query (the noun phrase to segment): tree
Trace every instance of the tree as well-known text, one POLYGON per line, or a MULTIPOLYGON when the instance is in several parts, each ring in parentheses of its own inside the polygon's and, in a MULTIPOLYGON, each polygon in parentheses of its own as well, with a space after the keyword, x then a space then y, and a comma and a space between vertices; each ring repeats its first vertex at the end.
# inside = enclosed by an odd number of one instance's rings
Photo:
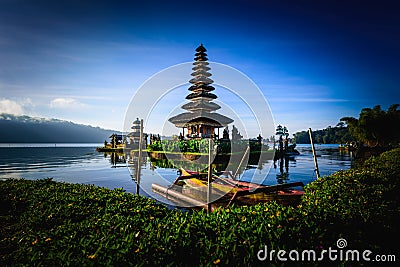
POLYGON ((226 126, 223 131, 223 139, 225 140, 229 140, 229 131, 228 126, 226 126))
POLYGON ((341 128, 345 127, 345 123, 343 121, 339 121, 341 122, 337 123, 336 127, 341 128))
POLYGON ((237 141, 242 139, 243 137, 235 126, 233 124, 232 131, 232 141, 237 141))
POLYGON ((366 108, 362 109, 358 119, 351 117, 344 117, 340 120, 347 123, 351 134, 358 142, 366 144, 373 147, 377 146, 382 147, 389 145, 397 146, 400 140, 400 132, 399 128, 400 122, 400 110, 397 110, 400 104, 394 104, 389 107, 387 111, 382 110, 380 104, 372 108, 366 108))
POLYGON ((283 135, 285 138, 285 150, 287 150, 288 144, 288 139, 289 133, 287 127, 285 126, 278 125, 276 129, 276 135, 280 136, 279 137, 279 150, 282 151, 283 151, 283 142, 284 144, 283 135))

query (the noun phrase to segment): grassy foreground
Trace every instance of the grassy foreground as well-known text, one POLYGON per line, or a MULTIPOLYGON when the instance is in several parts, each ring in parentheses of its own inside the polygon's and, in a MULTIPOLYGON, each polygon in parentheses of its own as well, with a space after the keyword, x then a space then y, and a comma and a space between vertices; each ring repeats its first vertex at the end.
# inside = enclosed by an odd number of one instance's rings
MULTIPOLYGON (((183 213, 178 210, 170 210, 152 200, 126 193, 121 189, 111 190, 89 185, 58 183, 48 179, 35 181, 25 180, 8 180, 0 182, 0 266, 15 265, 72 265, 76 266, 123 265, 257 265, 270 263, 257 260, 257 252, 267 245, 269 250, 313 249, 317 251, 331 247, 336 249, 336 241, 340 238, 346 238, 349 249, 368 249, 375 253, 396 254, 398 249, 389 244, 397 244, 398 228, 400 221, 399 193, 400 169, 400 148, 368 160, 362 165, 347 171, 342 171, 316 181, 306 187, 306 193, 299 207, 286 207, 272 203, 218 210, 210 214, 200 211, 183 213)), ((275 263, 282 264, 275 257, 275 263)))

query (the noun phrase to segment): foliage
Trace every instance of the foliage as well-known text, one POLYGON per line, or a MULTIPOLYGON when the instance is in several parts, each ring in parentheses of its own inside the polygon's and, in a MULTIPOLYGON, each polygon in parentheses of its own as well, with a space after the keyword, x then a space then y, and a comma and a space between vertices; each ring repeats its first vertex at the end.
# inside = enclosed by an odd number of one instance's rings
POLYGON ((274 203, 243 208, 220 209, 210 214, 200 211, 189 213, 169 209, 147 198, 125 193, 121 189, 111 190, 92 186, 57 183, 47 180, 32 181, 20 180, 11 180, 0 183, 2 195, 1 202, 3 208, 1 216, 4 229, 1 234, 1 264, 26 264, 33 263, 37 265, 116 265, 191 265, 196 264, 211 265, 215 263, 240 265, 257 263, 256 253, 265 244, 276 247, 285 245, 287 232, 295 221, 290 217, 295 209, 274 203))
POLYGON ((88 185, 57 183, 50 180, 8 180, 0 182, 0 265, 76 265, 80 266, 139 265, 153 266, 158 265, 190 266, 197 265, 262 265, 270 263, 257 261, 257 252, 267 245, 269 250, 314 249, 318 251, 330 247, 336 250, 336 240, 341 237, 346 238, 351 249, 369 248, 375 254, 379 253, 394 254, 392 243, 398 235, 399 214, 400 148, 368 160, 358 168, 340 172, 320 179, 307 186, 301 205, 296 208, 279 205, 274 202, 245 207, 231 207, 227 209, 218 209, 208 215, 203 211, 184 212, 170 209, 147 198, 125 193, 120 189, 111 190, 88 185))
MULTIPOLYGON (((316 130, 312 131, 312 136, 315 143, 322 144, 342 144, 353 141, 353 139, 350 134, 348 128, 343 126, 342 124, 338 124, 335 128, 330 126, 324 129, 320 130, 316 130)), ((309 144, 310 140, 308 131, 302 131, 294 134, 294 141, 299 144, 309 144)))
POLYGON ((276 129, 276 133, 275 134, 280 136, 280 139, 282 139, 282 136, 285 136, 286 139, 289 135, 289 133, 287 127, 285 126, 282 127, 281 125, 278 125, 276 129))
POLYGON ((373 108, 363 108, 358 119, 351 117, 344 117, 340 120, 346 122, 349 128, 351 135, 359 142, 367 144, 369 146, 378 146, 382 147, 390 145, 397 146, 400 141, 400 132, 398 126, 400 123, 400 110, 398 110, 399 104, 394 104, 389 107, 387 111, 381 109, 381 106, 378 105, 373 108))
MULTIPOLYGON (((198 140, 192 139, 194 140, 182 140, 178 141, 168 140, 155 141, 147 147, 147 151, 160 151, 180 153, 208 153, 208 149, 209 143, 208 139, 202 139, 198 140)), ((261 143, 253 140, 237 140, 235 141, 215 141, 214 143, 217 147, 218 153, 228 153, 240 151, 245 151, 248 145, 253 153, 261 150, 261 143)), ((267 149, 269 148, 263 145, 262 149, 267 149)))
POLYGON ((232 140, 234 141, 238 141, 242 139, 243 137, 235 126, 233 124, 232 129, 232 140))
POLYGON ((148 151, 156 151, 177 152, 175 153, 183 152, 206 153, 208 153, 208 147, 209 143, 208 139, 202 139, 200 140, 181 140, 177 141, 173 140, 167 140, 155 141, 147 147, 148 151))
POLYGON ((355 168, 345 171, 341 171, 318 180, 308 185, 303 200, 301 209, 309 218, 317 224, 325 227, 323 234, 325 239, 335 239, 338 232, 352 242, 355 246, 378 249, 384 247, 396 238, 398 234, 398 225, 400 221, 399 193, 400 187, 400 148, 384 153, 378 157, 372 157, 355 168))

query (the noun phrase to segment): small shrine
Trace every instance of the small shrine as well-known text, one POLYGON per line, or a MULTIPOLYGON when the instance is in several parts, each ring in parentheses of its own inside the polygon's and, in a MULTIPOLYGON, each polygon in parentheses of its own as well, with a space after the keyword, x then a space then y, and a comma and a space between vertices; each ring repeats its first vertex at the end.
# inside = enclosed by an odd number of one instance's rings
POLYGON ((234 121, 232 119, 215 112, 222 107, 211 101, 217 99, 217 95, 210 93, 216 89, 211 85, 214 81, 209 77, 211 76, 210 69, 206 52, 206 48, 201 44, 196 50, 193 66, 192 78, 189 82, 193 85, 188 88, 190 92, 187 96, 186 99, 190 101, 182 106, 182 109, 188 111, 170 118, 169 121, 179 128, 182 128, 181 138, 192 139, 215 138, 219 138, 219 129, 225 127, 234 121), (217 135, 215 129, 218 129, 217 135), (187 133, 185 133, 185 129, 187 129, 187 133))
POLYGON ((131 127, 132 131, 127 135, 130 144, 137 143, 139 142, 140 136, 140 121, 138 118, 134 121, 133 122, 131 127))
MULTIPOLYGON (((136 148, 138 147, 140 140, 140 133, 141 123, 139 119, 140 118, 136 118, 135 122, 134 120, 131 127, 132 131, 128 134, 127 135, 128 143, 126 146, 126 148, 132 148, 130 149, 136 148)), ((145 133, 143 133, 143 141, 141 141, 145 143, 146 147, 147 145, 147 139, 148 135, 145 133)))

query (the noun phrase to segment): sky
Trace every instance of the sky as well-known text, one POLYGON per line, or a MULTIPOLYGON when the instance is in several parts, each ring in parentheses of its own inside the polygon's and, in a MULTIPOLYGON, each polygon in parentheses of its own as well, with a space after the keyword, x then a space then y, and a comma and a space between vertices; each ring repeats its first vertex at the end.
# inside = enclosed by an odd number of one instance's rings
MULTIPOLYGON (((268 1, 237 0, 167 1, 46 1, 0 0, 0 112, 66 120, 116 130, 122 130, 127 110, 136 111, 128 108, 135 93, 147 80, 164 69, 181 63, 192 62, 196 47, 202 42, 207 49, 209 60, 227 65, 236 69, 253 81, 261 91, 268 103, 276 125, 286 125, 291 134, 308 128, 319 129, 336 125, 343 116, 358 117, 362 108, 380 105, 386 110, 391 104, 400 103, 400 18, 396 1, 268 1)), ((159 101, 171 103, 171 110, 184 102, 185 90, 175 96, 176 101, 159 101)), ((217 90, 218 100, 224 103, 224 93, 217 90)), ((148 130, 157 131, 155 126, 165 122, 152 121, 154 126, 148 130)), ((257 135, 256 130, 250 130, 250 134, 257 135)), ((219 82, 214 74, 213 80, 219 82)))

